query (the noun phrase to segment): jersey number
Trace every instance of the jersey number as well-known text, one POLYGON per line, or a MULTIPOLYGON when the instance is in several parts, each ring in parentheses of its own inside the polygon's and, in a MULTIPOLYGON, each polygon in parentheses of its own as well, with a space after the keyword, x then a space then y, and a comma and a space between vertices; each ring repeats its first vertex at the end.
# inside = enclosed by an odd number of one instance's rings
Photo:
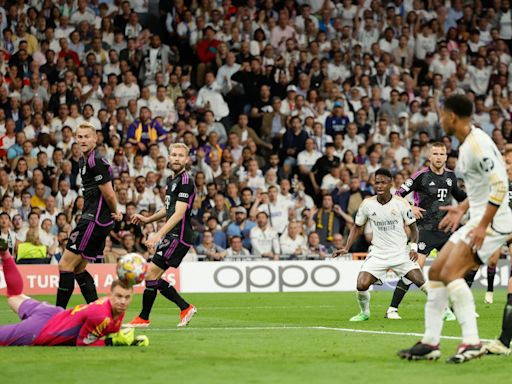
POLYGON ((448 192, 448 190, 446 189, 438 189, 437 193, 438 201, 444 201, 447 196, 448 192))

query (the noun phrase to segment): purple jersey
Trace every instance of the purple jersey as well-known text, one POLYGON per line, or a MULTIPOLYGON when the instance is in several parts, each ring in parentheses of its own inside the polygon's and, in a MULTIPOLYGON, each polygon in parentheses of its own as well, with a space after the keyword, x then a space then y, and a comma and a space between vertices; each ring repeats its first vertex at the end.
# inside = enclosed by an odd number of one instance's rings
POLYGON ((433 172, 429 167, 425 167, 406 180, 396 194, 404 197, 413 191, 414 195, 414 205, 425 209, 422 219, 418 220, 417 225, 420 230, 424 230, 437 231, 440 222, 446 213, 438 208, 444 206, 448 206, 452 204, 452 197, 459 202, 463 201, 466 197, 466 193, 457 187, 457 179, 452 171, 446 170, 440 175, 433 172))

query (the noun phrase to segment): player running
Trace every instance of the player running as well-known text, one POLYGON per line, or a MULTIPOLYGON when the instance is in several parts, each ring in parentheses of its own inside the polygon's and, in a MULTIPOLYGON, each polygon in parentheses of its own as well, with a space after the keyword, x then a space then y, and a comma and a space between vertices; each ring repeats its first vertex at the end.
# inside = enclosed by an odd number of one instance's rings
POLYGON ((392 176, 388 170, 380 168, 375 173, 375 186, 376 196, 364 200, 356 213, 355 225, 351 230, 345 246, 334 252, 333 257, 339 256, 348 253, 354 241, 363 233, 366 222, 370 221, 373 233, 371 246, 367 257, 358 276, 357 283, 357 297, 361 312, 349 320, 355 322, 368 320, 370 316, 370 294, 368 290, 371 285, 381 283, 389 269, 393 270, 399 277, 405 276, 424 291, 425 287, 425 281, 422 273, 416 261, 418 257, 417 251, 418 229, 410 205, 403 197, 391 194, 392 176), (411 229, 411 242, 408 250, 405 224, 411 229))
POLYGON ((83 155, 80 159, 80 173, 82 180, 83 195, 85 200, 83 212, 80 220, 70 235, 66 249, 59 263, 59 285, 56 297, 56 305, 65 309, 74 290, 74 284, 76 280, 87 303, 93 302, 98 298, 93 278, 86 269, 87 262, 93 262, 103 257, 103 252, 105 245, 105 240, 113 227, 114 220, 122 220, 122 213, 118 211, 118 205, 112 182, 112 170, 107 160, 95 150, 97 140, 95 128, 92 124, 85 122, 77 126, 76 138, 83 155))
POLYGON ((130 345, 145 346, 149 345, 149 339, 143 335, 135 337, 133 329, 120 331, 124 315, 132 299, 133 288, 119 280, 112 282, 110 296, 97 300, 90 304, 79 305, 72 309, 65 310, 60 307, 37 301, 23 294, 23 281, 12 256, 7 250, 7 245, 4 240, 0 240, 0 253, 5 281, 7 288, 8 303, 10 307, 20 317, 21 323, 0 326, 0 346, 59 346, 63 345, 72 346, 113 346, 130 345))
MULTIPOLYGON (((422 269, 426 259, 433 250, 440 250, 449 239, 450 235, 438 229, 439 224, 446 212, 438 208, 452 205, 452 197, 459 202, 463 201, 467 197, 465 192, 458 188, 456 175, 445 168, 447 157, 446 147, 442 142, 432 143, 429 159, 430 164, 416 173, 403 184, 396 194, 404 197, 414 191, 414 204, 411 208, 416 218, 419 232, 418 253, 418 264, 422 269)), ((401 278, 397 284, 390 306, 387 311, 386 318, 393 319, 401 319, 397 309, 412 283, 401 278)), ((445 316, 445 320, 456 320, 453 314, 448 308, 445 316)))
POLYGON ((456 230, 462 217, 469 208, 470 220, 454 233, 434 261, 429 271, 428 299, 425 308, 425 333, 421 341, 413 346, 398 353, 399 357, 411 360, 436 359, 440 357, 439 343, 443 324, 443 312, 450 300, 459 323, 462 329, 462 342, 457 349, 456 354, 448 359, 448 363, 461 363, 481 356, 486 352, 479 339, 473 296, 463 277, 470 270, 479 264, 487 263, 492 254, 505 242, 512 231, 512 218, 509 206, 507 174, 503 160, 495 144, 485 132, 472 126, 471 121, 473 105, 465 95, 454 95, 446 99, 444 109, 441 114, 441 123, 444 130, 448 135, 454 135, 461 143, 459 150, 459 166, 463 173, 468 197, 463 203, 456 207, 441 207, 448 212, 439 225, 441 229, 456 230))
POLYGON ((192 205, 195 194, 195 186, 191 176, 185 169, 189 159, 189 149, 184 143, 175 143, 170 145, 169 161, 173 172, 173 177, 169 177, 165 199, 165 207, 148 218, 139 214, 135 214, 131 222, 137 224, 141 223, 145 224, 159 221, 164 218, 167 220, 165 224, 158 232, 151 234, 145 245, 152 249, 158 244, 156 251, 148 267, 145 279, 146 288, 143 295, 142 310, 139 315, 127 325, 133 327, 146 327, 150 325, 149 316, 158 291, 165 297, 176 304, 181 309, 179 327, 186 326, 197 311, 196 307, 188 303, 181 297, 173 286, 161 278, 164 272, 170 267, 177 268, 191 247, 192 237, 192 230, 190 218, 192 205))

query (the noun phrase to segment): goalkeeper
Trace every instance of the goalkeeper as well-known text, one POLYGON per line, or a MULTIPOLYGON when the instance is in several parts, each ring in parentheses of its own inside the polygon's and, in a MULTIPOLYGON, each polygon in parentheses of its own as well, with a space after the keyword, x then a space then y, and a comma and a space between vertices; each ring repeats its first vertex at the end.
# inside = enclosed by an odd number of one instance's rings
POLYGON ((58 346, 62 345, 71 346, 124 346, 128 345, 143 346, 149 345, 148 337, 140 335, 135 338, 133 329, 121 329, 122 322, 126 311, 132 299, 133 291, 132 287, 118 279, 112 283, 110 295, 86 305, 80 305, 68 310, 35 300, 23 294, 23 281, 12 256, 7 249, 5 241, 0 240, 0 257, 7 286, 7 301, 10 307, 21 319, 20 323, 0 326, 0 346, 58 346))

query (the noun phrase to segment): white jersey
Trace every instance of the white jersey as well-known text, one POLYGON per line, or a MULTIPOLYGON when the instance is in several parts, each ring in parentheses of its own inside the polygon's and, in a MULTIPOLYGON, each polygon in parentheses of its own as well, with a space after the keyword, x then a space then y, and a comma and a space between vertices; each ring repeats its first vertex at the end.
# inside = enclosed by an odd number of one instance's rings
POLYGON ((410 204, 403 198, 399 196, 393 195, 391 200, 386 204, 382 204, 378 201, 376 196, 366 199, 362 202, 356 215, 355 221, 356 225, 362 227, 369 221, 373 232, 372 243, 370 254, 371 256, 382 259, 390 259, 403 256, 408 253, 407 248, 407 243, 408 239, 405 230, 404 225, 410 225, 416 221, 412 212, 410 204))
POLYGON ((458 166, 463 174, 469 206, 470 223, 478 223, 484 215, 488 202, 499 207, 491 225, 492 229, 500 233, 512 233, 512 218, 509 206, 508 181, 506 167, 502 157, 494 142, 485 132, 478 128, 472 127, 471 131, 459 147, 459 157, 458 166))

